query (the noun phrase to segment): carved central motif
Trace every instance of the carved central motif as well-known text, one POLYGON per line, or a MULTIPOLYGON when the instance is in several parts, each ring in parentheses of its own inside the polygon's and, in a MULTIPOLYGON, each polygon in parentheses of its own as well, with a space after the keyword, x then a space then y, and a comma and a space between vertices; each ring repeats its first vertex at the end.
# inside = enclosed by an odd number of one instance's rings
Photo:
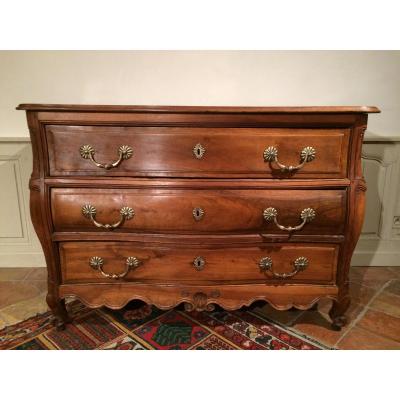
MULTIPOLYGON (((190 301, 186 302, 184 306, 185 310, 189 312, 196 310, 197 311, 212 311, 215 309, 215 305, 210 302, 210 299, 216 298, 220 297, 220 293, 217 289, 210 292, 209 296, 203 292, 195 292, 192 297, 190 301)), ((190 292, 185 290, 181 292, 182 296, 186 297, 190 297, 190 292)))

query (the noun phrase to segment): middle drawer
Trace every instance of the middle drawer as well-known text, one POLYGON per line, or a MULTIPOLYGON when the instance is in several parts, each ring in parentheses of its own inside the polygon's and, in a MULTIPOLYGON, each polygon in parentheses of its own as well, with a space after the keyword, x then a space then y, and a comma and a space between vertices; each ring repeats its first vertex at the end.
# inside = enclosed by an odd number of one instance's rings
POLYGON ((110 231, 158 233, 162 232, 189 233, 290 233, 327 235, 343 235, 346 212, 346 189, 331 190, 247 189, 220 190, 156 189, 152 188, 126 189, 53 188, 51 193, 53 225, 56 231, 110 231))

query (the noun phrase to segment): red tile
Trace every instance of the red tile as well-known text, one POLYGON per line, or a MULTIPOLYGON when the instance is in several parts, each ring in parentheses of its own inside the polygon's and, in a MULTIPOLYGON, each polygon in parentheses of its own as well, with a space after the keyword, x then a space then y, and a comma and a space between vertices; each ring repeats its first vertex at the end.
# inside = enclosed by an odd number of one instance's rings
POLYGON ((29 280, 47 280, 47 269, 45 268, 32 268, 32 270, 26 279, 29 280))
POLYGON ((399 279, 400 277, 400 267, 398 266, 396 267, 389 267, 387 268, 396 274, 399 279))
POLYGON ((11 281, 1 282, 0 280, 0 308, 3 308, 9 305, 38 296, 41 292, 39 288, 33 285, 26 281, 11 281))
POLYGON ((341 331, 334 331, 331 327, 331 320, 328 315, 320 311, 313 311, 305 312, 294 322, 293 327, 300 332, 321 342, 329 346, 334 346, 337 341, 344 335, 347 330, 349 325, 363 309, 363 306, 356 304, 352 304, 346 314, 348 319, 347 324, 341 331))
MULTIPOLYGON (((358 303, 352 299, 349 309, 346 311, 346 315, 348 319, 348 323, 349 323, 355 319, 358 315, 365 307, 364 305, 358 303)), ((325 316, 327 318, 329 318, 329 312, 331 308, 332 304, 332 300, 328 299, 329 298, 324 298, 319 301, 318 306, 318 312, 325 316)))
POLYGON ((33 268, 0 268, 0 281, 17 281, 25 279, 28 275, 32 272, 33 268))
POLYGON ((400 318, 400 296, 395 295, 384 291, 377 296, 369 306, 369 308, 380 311, 398 318, 400 318))
POLYGON ((332 330, 331 325, 330 319, 315 311, 309 311, 311 312, 306 312, 300 316, 298 320, 296 320, 292 327, 299 332, 317 340, 324 344, 329 346, 333 346, 342 336, 345 333, 341 331, 336 331, 332 330))
POLYGON ((400 343, 381 336, 364 329, 358 327, 354 327, 341 339, 337 346, 339 349, 358 350, 356 349, 375 350, 379 350, 400 349, 400 343))
POLYGON ((392 294, 400 296, 400 280, 393 280, 385 289, 384 291, 392 294))
POLYGON ((377 289, 381 287, 390 280, 398 278, 398 275, 388 267, 351 267, 350 270, 350 281, 353 282, 377 289))
POLYGON ((30 281, 29 278, 24 282, 29 282, 30 284, 34 286, 42 293, 47 291, 47 280, 36 280, 30 281))
POLYGON ((365 286, 355 282, 351 282, 350 285, 350 294, 352 303, 356 303, 364 305, 368 303, 376 293, 377 291, 376 289, 369 287, 365 286))
POLYGON ((382 312, 370 309, 357 324, 358 327, 363 328, 378 335, 380 335, 392 340, 400 342, 400 319, 382 312))

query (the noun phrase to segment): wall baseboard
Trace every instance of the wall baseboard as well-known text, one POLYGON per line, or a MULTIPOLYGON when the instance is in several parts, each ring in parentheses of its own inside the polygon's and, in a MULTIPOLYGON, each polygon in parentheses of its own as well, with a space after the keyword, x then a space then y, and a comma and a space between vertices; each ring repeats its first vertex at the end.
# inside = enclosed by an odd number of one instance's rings
POLYGON ((396 266, 400 268, 400 240, 395 240, 391 241, 387 240, 386 241, 377 239, 365 239, 361 238, 358 243, 351 264, 354 266, 396 266))

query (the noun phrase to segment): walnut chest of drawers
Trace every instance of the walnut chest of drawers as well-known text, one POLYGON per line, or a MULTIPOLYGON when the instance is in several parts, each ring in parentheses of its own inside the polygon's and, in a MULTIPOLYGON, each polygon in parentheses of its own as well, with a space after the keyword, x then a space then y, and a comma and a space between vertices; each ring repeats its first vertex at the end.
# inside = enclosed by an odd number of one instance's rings
POLYGON ((374 107, 299 107, 279 108, 107 106, 23 104, 18 109, 26 110, 34 158, 33 172, 30 182, 32 220, 45 254, 48 270, 48 303, 60 328, 68 319, 65 304, 65 297, 76 297, 89 307, 121 308, 131 300, 137 299, 164 309, 184 303, 187 310, 212 310, 216 304, 226 309, 236 309, 262 299, 281 311, 293 307, 308 309, 324 296, 333 299, 331 314, 333 328, 338 329, 345 324, 344 314, 350 303, 348 280, 350 260, 361 230, 366 187, 361 168, 361 148, 368 113, 380 111, 374 107))

